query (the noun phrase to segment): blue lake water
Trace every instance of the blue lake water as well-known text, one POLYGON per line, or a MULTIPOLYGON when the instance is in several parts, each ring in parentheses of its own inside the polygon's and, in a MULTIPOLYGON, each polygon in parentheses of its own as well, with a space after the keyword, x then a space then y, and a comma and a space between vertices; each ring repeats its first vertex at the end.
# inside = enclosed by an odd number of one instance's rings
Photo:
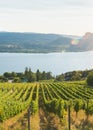
POLYGON ((0 53, 0 72, 1 74, 5 72, 13 72, 11 71, 19 72, 23 72, 25 69, 25 67, 29 67, 35 72, 38 68, 41 71, 51 71, 53 75, 55 75, 70 71, 77 70, 93 69, 93 51, 89 52, 71 52, 55 53, 50 53, 46 54, 40 53, 35 54, 35 53, 30 54, 28 53, 0 53))

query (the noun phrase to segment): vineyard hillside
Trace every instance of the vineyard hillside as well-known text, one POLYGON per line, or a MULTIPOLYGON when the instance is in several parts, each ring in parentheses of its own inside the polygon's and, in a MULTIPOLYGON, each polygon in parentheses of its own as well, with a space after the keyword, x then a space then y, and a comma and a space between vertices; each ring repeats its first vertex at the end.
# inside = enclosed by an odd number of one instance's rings
POLYGON ((0 83, 0 130, 24 130, 22 129, 29 130, 68 130, 72 129, 70 130, 92 130, 93 126, 93 115, 92 117, 93 111, 93 88, 88 86, 85 81, 64 82, 49 82, 45 81, 47 82, 24 83, 0 83))

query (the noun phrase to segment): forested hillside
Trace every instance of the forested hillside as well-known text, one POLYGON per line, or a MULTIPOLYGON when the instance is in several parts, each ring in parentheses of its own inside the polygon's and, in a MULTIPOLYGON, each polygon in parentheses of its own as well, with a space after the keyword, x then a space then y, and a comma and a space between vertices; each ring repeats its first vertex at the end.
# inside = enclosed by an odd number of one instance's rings
POLYGON ((72 50, 72 46, 75 46, 73 45, 72 44, 72 40, 75 39, 80 38, 76 36, 64 35, 51 34, 47 34, 31 33, 20 33, 4 32, 0 32, 0 52, 31 52, 29 53, 33 52, 35 53, 42 52, 40 53, 54 52, 71 51, 75 51, 77 50, 72 50))
POLYGON ((69 52, 76 52, 85 51, 89 51, 93 50, 93 34, 88 32, 82 37, 76 36, 66 35, 52 34, 48 34, 32 33, 22 33, 6 32, 0 32, 0 52, 20 52, 37 53, 43 53, 56 52, 60 52, 64 51, 69 52))

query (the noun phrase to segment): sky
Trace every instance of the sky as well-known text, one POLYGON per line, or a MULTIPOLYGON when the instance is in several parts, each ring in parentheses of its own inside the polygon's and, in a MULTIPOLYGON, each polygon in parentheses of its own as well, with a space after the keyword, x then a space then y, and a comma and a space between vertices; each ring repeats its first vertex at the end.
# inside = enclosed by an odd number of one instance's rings
POLYGON ((72 35, 76 35, 80 36, 85 34, 87 32, 93 32, 93 0, 0 0, 0 31, 19 32, 28 32, 45 33, 64 34, 72 35))

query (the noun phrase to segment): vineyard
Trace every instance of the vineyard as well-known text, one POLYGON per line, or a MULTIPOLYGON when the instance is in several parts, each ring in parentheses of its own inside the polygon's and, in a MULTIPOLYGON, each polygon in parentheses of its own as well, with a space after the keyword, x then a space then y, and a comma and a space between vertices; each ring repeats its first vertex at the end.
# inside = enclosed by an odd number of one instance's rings
POLYGON ((61 123, 63 118, 64 119, 65 116, 68 115, 68 108, 70 108, 70 111, 75 111, 77 117, 79 111, 82 110, 83 110, 86 115, 87 120, 90 114, 91 116, 93 113, 93 88, 87 86, 87 84, 83 81, 81 82, 65 82, 59 83, 55 82, 51 82, 29 83, 0 83, 0 124, 5 121, 13 117, 14 117, 20 113, 24 112, 24 111, 29 109, 30 111, 30 115, 32 116, 39 112, 42 107, 43 112, 44 111, 47 113, 54 113, 60 120, 61 123))

